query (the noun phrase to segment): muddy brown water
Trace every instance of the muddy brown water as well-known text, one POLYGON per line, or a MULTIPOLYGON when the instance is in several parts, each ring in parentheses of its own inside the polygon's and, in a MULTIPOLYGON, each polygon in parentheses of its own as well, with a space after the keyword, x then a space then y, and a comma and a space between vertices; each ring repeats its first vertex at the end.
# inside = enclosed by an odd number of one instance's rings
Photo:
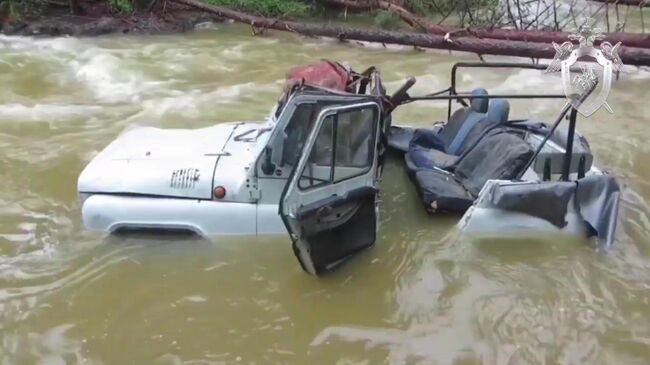
MULTIPOLYGON (((414 93, 446 88, 452 63, 477 59, 473 55, 337 43, 291 36, 251 37, 249 28, 224 24, 215 29, 183 35, 129 37, 36 39, 0 36, 0 364, 635 364, 650 364, 650 170, 649 71, 634 68, 615 83, 609 101, 616 114, 600 111, 577 126, 589 140, 599 166, 619 177, 623 189, 618 238, 610 253, 597 253, 585 240, 562 237, 537 237, 477 242, 457 234, 455 216, 427 217, 398 159, 389 160, 385 175, 380 236, 376 246, 331 275, 318 279, 303 273, 293 255, 287 236, 214 239, 144 236, 111 237, 86 231, 81 223, 75 180, 86 163, 123 130, 139 125, 192 128, 236 120, 259 120, 269 112, 282 87, 283 78, 290 67, 325 57, 348 62, 358 69, 373 64, 381 69, 388 88, 395 89, 408 74, 419 78, 414 93)), ((532 71, 469 72, 460 78, 464 90, 483 85, 492 92, 559 91, 559 78, 532 71)), ((395 120, 425 126, 444 117, 445 103, 417 103, 400 110, 395 120)), ((510 117, 533 116, 548 120, 560 109, 562 101, 517 101, 510 117)))

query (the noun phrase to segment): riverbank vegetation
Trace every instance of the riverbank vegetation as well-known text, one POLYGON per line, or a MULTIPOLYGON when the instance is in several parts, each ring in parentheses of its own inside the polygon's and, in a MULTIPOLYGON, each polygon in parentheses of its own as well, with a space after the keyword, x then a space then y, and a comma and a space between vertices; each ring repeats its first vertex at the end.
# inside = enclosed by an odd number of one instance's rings
POLYGON ((0 0, 0 20, 3 32, 17 34, 50 34, 93 35, 113 32, 154 31, 170 32, 192 29, 195 23, 227 19, 250 25, 254 35, 264 34, 271 30, 286 31, 312 37, 316 36, 337 38, 341 41, 361 41, 473 52, 480 56, 488 54, 528 57, 534 60, 555 57, 555 51, 551 42, 562 43, 568 40, 569 33, 589 19, 594 19, 610 43, 623 42, 619 52, 624 63, 636 65, 650 65, 650 37, 645 32, 644 1, 626 0, 629 5, 620 5, 618 0, 594 0, 578 6, 576 1, 548 0, 0 0))
MULTIPOLYGON (((202 0, 202 2, 212 5, 226 7, 260 16, 277 17, 310 18, 314 19, 323 17, 330 18, 346 18, 362 12, 366 19, 374 20, 374 24, 395 27, 399 27, 399 17, 379 4, 384 1, 368 0, 247 0, 202 0)), ((102 2, 109 9, 116 13, 127 15, 143 10, 152 11, 159 5, 165 6, 173 0, 0 0, 0 22, 51 15, 60 15, 62 9, 68 8, 71 15, 83 15, 90 9, 100 7, 102 2)), ((479 11, 472 15, 468 11, 480 9, 483 11, 491 9, 494 14, 500 0, 390 0, 389 2, 420 16, 433 19, 437 18, 446 19, 453 15, 458 15, 462 21, 469 20, 476 25, 485 20, 479 16, 479 11)))
POLYGON ((314 14, 314 5, 311 1, 289 0, 204 0, 204 2, 214 5, 223 6, 243 11, 265 16, 281 16, 304 17, 314 14))

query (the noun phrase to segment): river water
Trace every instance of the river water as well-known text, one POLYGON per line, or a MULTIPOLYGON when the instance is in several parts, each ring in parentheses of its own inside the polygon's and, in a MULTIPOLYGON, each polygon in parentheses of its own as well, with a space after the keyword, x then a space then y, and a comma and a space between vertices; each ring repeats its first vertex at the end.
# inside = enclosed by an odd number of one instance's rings
MULTIPOLYGON (((389 160, 385 175, 381 226, 378 244, 333 274, 317 279, 302 272, 291 251, 288 237, 258 237, 203 240, 180 237, 111 237, 83 230, 75 179, 88 161, 122 131, 137 125, 192 128, 236 120, 259 120, 267 114, 278 97, 288 68, 325 57, 346 62, 358 69, 374 64, 381 69, 388 88, 393 89, 409 74, 419 78, 413 93, 430 92, 448 86, 450 66, 458 60, 477 60, 473 55, 331 42, 285 35, 252 38, 246 26, 220 25, 214 29, 184 35, 37 39, 0 36, 0 364, 486 364, 650 364, 650 178, 649 71, 632 68, 615 83, 609 101, 616 114, 600 111, 578 125, 590 141, 599 166, 617 176, 623 188, 618 239, 609 254, 597 253, 585 240, 548 237, 479 243, 457 235, 454 216, 427 217, 399 160, 389 160)), ((473 71, 459 78, 465 90, 484 85, 492 92, 559 92, 558 78, 533 71, 473 71)), ((418 103, 402 109, 395 120, 424 125, 443 119, 445 103, 418 103)), ((511 118, 529 115, 550 119, 562 105, 561 101, 514 102, 511 118)))

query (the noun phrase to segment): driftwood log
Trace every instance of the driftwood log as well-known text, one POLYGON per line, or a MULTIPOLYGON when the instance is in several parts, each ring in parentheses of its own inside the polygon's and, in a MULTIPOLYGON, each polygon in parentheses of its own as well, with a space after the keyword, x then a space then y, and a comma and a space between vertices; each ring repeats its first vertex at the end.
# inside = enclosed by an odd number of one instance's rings
MULTIPOLYGON (((432 24, 403 8, 388 1, 376 0, 357 1, 353 0, 319 0, 323 3, 330 5, 361 11, 367 11, 375 9, 379 9, 395 13, 406 23, 412 27, 417 28, 431 34, 457 36, 529 42, 551 43, 552 42, 561 43, 568 40, 569 33, 557 31, 537 31, 494 29, 456 29, 438 24, 432 24)), ((604 33, 606 40, 613 44, 620 42, 625 46, 650 49, 650 34, 634 33, 613 33, 604 33)), ((613 3, 617 1, 621 4, 621 0, 591 0, 613 3)), ((637 2, 646 0, 626 0, 630 2, 637 2)), ((650 7, 650 0, 646 2, 650 7)), ((599 44, 601 40, 594 43, 599 44)))
POLYGON ((614 5, 616 4, 621 5, 633 6, 642 7, 650 7, 650 1, 646 0, 589 0, 591 1, 603 3, 608 3, 614 5))
MULTIPOLYGON (((215 14, 221 17, 248 24, 252 26, 256 34, 268 29, 292 32, 308 36, 313 36, 334 38, 344 41, 349 40, 413 46, 423 48, 452 50, 470 52, 482 55, 496 55, 515 56, 531 58, 553 58, 556 52, 550 43, 545 44, 541 43, 490 39, 481 39, 473 37, 460 37, 450 40, 441 35, 427 33, 388 31, 377 29, 365 29, 290 21, 255 16, 223 7, 211 5, 195 0, 171 0, 177 3, 215 14)), ((619 54, 624 64, 631 65, 650 66, 650 50, 631 47, 622 47, 619 54)))

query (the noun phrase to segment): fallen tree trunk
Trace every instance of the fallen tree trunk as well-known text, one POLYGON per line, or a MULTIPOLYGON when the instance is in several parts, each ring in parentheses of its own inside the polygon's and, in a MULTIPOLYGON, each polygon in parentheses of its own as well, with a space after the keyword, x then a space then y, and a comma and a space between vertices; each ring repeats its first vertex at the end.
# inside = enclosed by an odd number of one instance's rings
MULTIPOLYGON (((515 56, 533 58, 554 58, 555 51, 551 44, 489 39, 479 39, 472 37, 461 37, 450 41, 439 35, 423 33, 387 31, 376 29, 363 29, 289 21, 255 16, 219 6, 209 5, 196 0, 171 0, 177 3, 186 5, 236 21, 248 24, 257 29, 272 29, 297 33, 309 36, 316 36, 334 38, 341 40, 350 40, 413 46, 424 48, 455 50, 476 53, 480 55, 496 55, 515 56)), ((628 47, 622 47, 620 55, 624 64, 650 66, 650 50, 628 47)))
MULTIPOLYGON (((569 33, 557 31, 537 31, 494 29, 454 29, 450 27, 437 24, 432 24, 403 8, 388 1, 378 0, 359 1, 355 0, 319 0, 325 3, 361 11, 366 11, 377 9, 393 12, 409 25, 423 30, 431 34, 455 36, 451 38, 460 36, 515 41, 549 43, 553 42, 560 43, 568 41, 569 33)), ((613 44, 620 42, 625 46, 650 49, 650 35, 638 33, 614 33, 604 33, 606 40, 613 44)), ((639 0, 591 0, 605 2, 626 1, 639 3, 639 0)), ((594 43, 599 44, 601 40, 594 43)), ((647 5, 650 6, 650 0, 647 5)))
POLYGON ((391 12, 397 15, 406 23, 412 27, 417 28, 432 33, 437 34, 442 31, 445 27, 431 24, 420 17, 410 12, 401 6, 389 1, 377 0, 372 0, 359 2, 354 0, 319 0, 323 3, 357 11, 369 11, 379 9, 391 12))
POLYGON ((603 3, 615 4, 622 5, 635 6, 646 7, 650 7, 650 1, 644 0, 589 0, 591 1, 603 3))
MULTIPOLYGON (((569 33, 553 31, 535 31, 513 30, 494 29, 492 30, 471 30, 469 33, 481 38, 518 41, 531 42, 550 43, 552 42, 561 43, 568 40, 569 33)), ((605 33, 605 40, 613 44, 620 42, 625 46, 650 49, 650 35, 638 33, 605 33)), ((595 44, 598 44, 602 41, 596 41, 595 44)))

